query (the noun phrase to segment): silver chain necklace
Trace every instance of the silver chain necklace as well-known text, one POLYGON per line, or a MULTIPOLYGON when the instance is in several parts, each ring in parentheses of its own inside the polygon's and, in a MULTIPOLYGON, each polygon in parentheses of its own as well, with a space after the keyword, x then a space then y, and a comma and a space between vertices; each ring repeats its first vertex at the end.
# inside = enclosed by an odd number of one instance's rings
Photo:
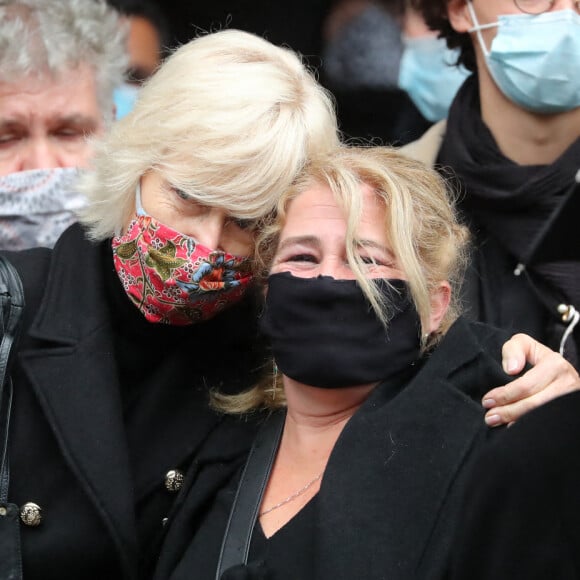
POLYGON ((269 513, 293 501, 302 495, 319 480, 322 478, 322 472, 314 478, 301 488, 283 500, 271 507, 259 513, 260 517, 269 513))

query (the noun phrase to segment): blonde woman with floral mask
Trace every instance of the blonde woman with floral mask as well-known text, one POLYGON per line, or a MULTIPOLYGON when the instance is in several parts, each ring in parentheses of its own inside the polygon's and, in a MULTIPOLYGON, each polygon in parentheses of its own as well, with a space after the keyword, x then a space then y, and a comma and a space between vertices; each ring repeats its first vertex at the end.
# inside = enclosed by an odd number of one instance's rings
MULTIPOLYGON (((257 337, 256 321, 260 299, 253 282, 252 261, 256 223, 273 208, 308 159, 337 145, 336 122, 331 100, 295 54, 247 33, 231 30, 203 36, 178 48, 144 87, 133 112, 114 125, 96 152, 93 170, 85 174, 78 188, 90 202, 78 224, 65 231, 53 249, 7 254, 23 278, 26 297, 25 319, 13 372, 14 393, 9 436, 10 484, 8 496, 20 534, 24 577, 29 580, 146 578, 163 525, 198 447, 219 422, 208 410, 208 393, 212 387, 234 392, 252 385, 265 357, 257 337)), ((9 536, 0 530, 4 548, 9 536)), ((1 562, 12 562, 13 550, 1 562)))

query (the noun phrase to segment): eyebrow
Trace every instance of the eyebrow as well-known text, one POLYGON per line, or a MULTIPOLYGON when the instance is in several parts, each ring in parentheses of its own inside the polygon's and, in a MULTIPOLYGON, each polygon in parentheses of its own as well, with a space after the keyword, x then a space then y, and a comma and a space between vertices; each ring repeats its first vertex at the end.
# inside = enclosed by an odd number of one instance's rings
POLYGON ((0 121, 0 131, 12 130, 20 128, 24 126, 24 123, 18 120, 14 119, 3 119, 1 120, 0 121))
POLYGON ((92 117, 86 115, 78 114, 68 115, 59 117, 52 120, 49 124, 52 127, 65 125, 69 125, 79 127, 91 128, 93 129, 98 126, 98 121, 92 117))
POLYGON ((355 240, 358 246, 361 246, 367 248, 373 248, 378 250, 394 258, 394 253, 388 247, 378 243, 372 240, 364 239, 358 239, 360 240, 355 240))
POLYGON ((299 244, 315 247, 319 248, 321 244, 319 239, 314 236, 309 235, 305 236, 296 236, 284 239, 280 243, 278 247, 277 252, 285 249, 288 247, 299 244))
MULTIPOLYGON (((81 114, 72 114, 57 117, 51 120, 50 125, 70 124, 80 126, 97 126, 99 121, 90 116, 81 114)), ((27 122, 26 116, 16 115, 17 116, 0 119, 0 128, 7 128, 25 126, 27 122)))

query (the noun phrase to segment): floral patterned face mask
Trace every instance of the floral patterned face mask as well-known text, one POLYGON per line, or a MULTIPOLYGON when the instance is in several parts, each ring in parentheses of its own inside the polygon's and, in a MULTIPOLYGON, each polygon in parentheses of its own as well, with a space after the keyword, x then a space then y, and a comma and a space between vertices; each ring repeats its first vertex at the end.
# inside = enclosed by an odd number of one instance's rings
POLYGON ((199 244, 191 237, 181 234, 146 214, 141 205, 139 185, 136 194, 136 214, 124 235, 114 237, 112 241, 114 266, 127 294, 149 322, 177 325, 186 325, 209 319, 241 299, 252 281, 249 259, 209 249, 199 244))

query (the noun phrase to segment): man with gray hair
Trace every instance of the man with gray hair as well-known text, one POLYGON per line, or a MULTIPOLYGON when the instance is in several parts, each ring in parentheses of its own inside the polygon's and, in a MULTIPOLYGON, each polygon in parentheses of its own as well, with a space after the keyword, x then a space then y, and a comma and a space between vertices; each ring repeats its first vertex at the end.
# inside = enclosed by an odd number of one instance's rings
POLYGON ((113 91, 121 82, 127 59, 125 52, 125 32, 117 14, 104 0, 0 0, 0 248, 13 250, 38 245, 52 245, 58 236, 74 219, 74 213, 84 202, 71 186, 78 167, 86 167, 93 153, 89 137, 101 135, 114 116, 113 91))

